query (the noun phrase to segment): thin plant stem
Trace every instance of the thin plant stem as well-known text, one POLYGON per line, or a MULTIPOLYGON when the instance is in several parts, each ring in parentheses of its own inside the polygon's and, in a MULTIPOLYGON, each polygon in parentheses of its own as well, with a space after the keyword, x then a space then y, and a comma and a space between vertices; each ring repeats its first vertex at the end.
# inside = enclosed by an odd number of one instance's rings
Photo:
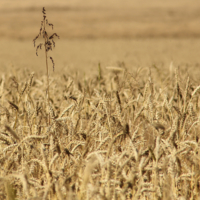
MULTIPOLYGON (((34 45, 35 47, 35 41, 42 35, 44 39, 44 44, 42 43, 39 44, 36 49, 36 54, 38 57, 38 52, 37 54, 38 49, 42 49, 43 44, 45 48, 46 65, 47 79, 47 101, 49 102, 50 95, 49 90, 49 78, 48 61, 48 52, 50 49, 51 51, 53 47, 55 47, 54 37, 60 37, 56 34, 58 33, 54 33, 49 37, 46 30, 46 24, 52 27, 52 31, 53 29, 53 24, 49 23, 48 22, 46 15, 46 11, 44 7, 43 8, 42 12, 43 14, 43 20, 41 21, 41 25, 39 33, 33 40, 34 45)), ((54 69, 54 65, 55 65, 54 61, 52 57, 49 57, 53 65, 53 71, 54 69)))

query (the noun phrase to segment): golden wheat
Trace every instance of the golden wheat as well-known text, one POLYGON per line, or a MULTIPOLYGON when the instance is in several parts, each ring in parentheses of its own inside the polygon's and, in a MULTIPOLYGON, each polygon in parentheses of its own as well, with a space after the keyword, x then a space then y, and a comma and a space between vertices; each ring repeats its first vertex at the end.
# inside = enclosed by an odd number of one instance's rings
MULTIPOLYGON (((83 77, 78 80, 72 76, 56 75, 48 80, 36 74, 19 71, 15 77, 7 74, 1 78, 0 93, 1 97, 0 110, 0 151, 0 199, 81 199, 103 199, 107 200, 136 199, 200 199, 200 160, 199 155, 200 151, 199 138, 200 125, 199 114, 199 87, 193 79, 193 75, 188 76, 187 70, 171 69, 168 78, 161 76, 160 71, 152 69, 146 74, 144 69, 139 69, 134 72, 128 71, 123 64, 117 66, 104 69, 99 65, 98 75, 88 79, 83 77), (51 96, 46 97, 46 84, 51 92, 51 96), (187 83, 181 80, 187 78, 187 83)), ((164 74, 169 72, 163 70, 164 74)), ((47 44, 46 48, 51 48, 47 44)))

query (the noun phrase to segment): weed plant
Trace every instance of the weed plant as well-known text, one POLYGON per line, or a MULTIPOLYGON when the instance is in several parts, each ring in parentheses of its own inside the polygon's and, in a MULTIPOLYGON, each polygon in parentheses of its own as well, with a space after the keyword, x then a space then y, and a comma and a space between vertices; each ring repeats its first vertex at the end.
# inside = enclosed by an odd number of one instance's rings
MULTIPOLYGON (((55 45, 54 37, 60 37, 56 34, 58 33, 53 33, 50 37, 48 34, 46 29, 46 25, 51 26, 53 31, 53 24, 48 22, 48 20, 46 16, 46 11, 44 6, 42 11, 43 15, 43 20, 41 21, 41 25, 39 33, 33 40, 34 46, 35 48, 35 43, 37 39, 41 36, 43 37, 44 41, 44 43, 40 43, 36 48, 36 54, 38 57, 38 50, 43 48, 41 47, 44 46, 45 54, 46 64, 47 82, 47 97, 49 100, 49 78, 48 61, 48 54, 49 50, 52 50, 55 45)), ((49 58, 51 61, 53 65, 53 72, 54 70, 54 66, 55 64, 53 58, 50 56, 49 58)))

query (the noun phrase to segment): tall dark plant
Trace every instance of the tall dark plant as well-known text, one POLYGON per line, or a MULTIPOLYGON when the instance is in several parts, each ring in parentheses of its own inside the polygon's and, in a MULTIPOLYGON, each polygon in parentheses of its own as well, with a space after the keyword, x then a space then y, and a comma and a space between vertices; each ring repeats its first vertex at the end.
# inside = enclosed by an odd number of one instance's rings
POLYGON ((50 50, 52 51, 53 47, 55 47, 55 43, 54 39, 55 37, 59 38, 60 37, 56 34, 58 33, 53 33, 53 34, 49 36, 46 30, 46 25, 52 27, 52 31, 54 26, 53 24, 48 22, 48 20, 46 16, 46 11, 44 6, 42 10, 43 16, 43 20, 41 21, 41 25, 39 33, 33 40, 34 46, 35 48, 35 43, 37 39, 41 36, 43 37, 44 41, 44 43, 40 43, 36 48, 36 54, 38 57, 38 50, 43 48, 41 47, 44 46, 45 52, 46 64, 47 82, 47 98, 49 101, 49 77, 48 62, 48 58, 51 60, 51 61, 53 65, 53 70, 54 72, 54 68, 55 64, 53 58, 49 56, 49 57, 48 56, 49 49, 50 50))

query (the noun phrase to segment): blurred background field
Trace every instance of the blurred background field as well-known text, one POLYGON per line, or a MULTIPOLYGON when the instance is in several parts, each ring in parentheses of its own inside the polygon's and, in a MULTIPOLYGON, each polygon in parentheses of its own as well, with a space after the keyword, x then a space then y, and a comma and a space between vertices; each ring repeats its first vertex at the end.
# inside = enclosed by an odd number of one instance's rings
POLYGON ((0 47, 0 67, 1 71, 12 68, 26 68, 36 72, 45 72, 45 62, 42 52, 36 57, 32 41, 34 37, 38 34, 42 17, 42 7, 46 6, 48 21, 54 24, 54 31, 60 36, 60 40, 57 40, 56 47, 52 55, 53 55, 55 62, 56 73, 73 71, 96 73, 99 61, 103 67, 110 65, 116 65, 120 62, 124 62, 127 68, 150 67, 155 64, 159 67, 168 66, 172 60, 176 66, 187 65, 196 69, 200 61, 199 51, 200 43, 200 2, 185 0, 180 1, 146 0, 128 0, 124 1, 120 0, 88 0, 82 1, 78 0, 58 1, 48 0, 36 1, 31 0, 27 1, 21 0, 1 0, 0 5, 0 47))

